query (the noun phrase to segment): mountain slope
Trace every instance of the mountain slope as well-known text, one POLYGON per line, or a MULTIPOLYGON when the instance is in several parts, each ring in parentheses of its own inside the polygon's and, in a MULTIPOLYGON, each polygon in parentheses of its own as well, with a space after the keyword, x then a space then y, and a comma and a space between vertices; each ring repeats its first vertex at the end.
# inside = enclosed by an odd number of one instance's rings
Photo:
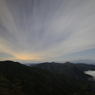
POLYGON ((67 75, 68 76, 75 77, 75 78, 80 80, 81 79, 86 79, 91 78, 91 76, 84 73, 84 71, 80 68, 82 67, 79 67, 72 63, 68 62, 67 62, 63 64, 59 63, 53 63, 55 62, 51 63, 42 63, 34 66, 42 69, 44 69, 48 70, 54 73, 63 74, 67 75))
MULTIPOLYGON (((49 71, 34 67, 29 67, 21 64, 17 62, 9 61, 4 61, 0 62, 0 76, 1 74, 0 78, 4 80, 5 80, 2 87, 1 83, 0 85, 1 89, 3 87, 9 91, 9 88, 11 92, 11 90, 10 85, 14 85, 15 83, 15 81, 19 80, 22 88, 21 91, 21 93, 24 93, 24 95, 32 95, 30 94, 35 95, 61 95, 65 94, 63 95, 69 95, 69 94, 77 91, 76 87, 77 83, 77 81, 72 78, 68 77, 67 77, 64 75, 56 74, 49 72, 49 71), (6 83, 6 80, 7 82, 9 83, 6 83), (8 85, 7 87, 5 86, 8 85)), ((4 94, 7 95, 15 95, 13 94, 4 94)), ((18 88, 17 86, 15 89, 18 88)), ((20 94, 15 94, 18 95, 20 94)), ((2 83, 2 80, 1 81, 2 83)))
POLYGON ((83 71, 94 70, 95 72, 95 65, 90 64, 78 63, 79 64, 74 64, 81 69, 83 71))

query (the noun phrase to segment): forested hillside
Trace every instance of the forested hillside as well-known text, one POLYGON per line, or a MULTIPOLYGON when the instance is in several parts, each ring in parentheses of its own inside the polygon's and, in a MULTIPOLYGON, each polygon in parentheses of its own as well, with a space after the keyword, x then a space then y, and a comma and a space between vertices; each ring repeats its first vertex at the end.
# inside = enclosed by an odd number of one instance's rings
MULTIPOLYGON (((82 79, 88 80, 86 79, 93 77, 84 73, 85 70, 89 70, 87 69, 91 67, 88 66, 79 64, 75 64, 68 62, 61 64, 63 63, 57 63, 53 62, 51 63, 42 63, 34 66, 42 69, 44 69, 48 70, 54 73, 62 74, 73 77, 79 80, 84 80, 82 79)), ((94 66, 93 68, 95 68, 94 66)))
POLYGON ((1 95, 22 95, 20 94, 29 95, 56 95, 54 94, 59 95, 64 95, 62 94, 69 95, 71 93, 77 92, 77 88, 76 90, 77 84, 78 83, 75 79, 68 77, 67 77, 64 75, 56 74, 52 73, 49 71, 41 69, 34 67, 29 67, 21 64, 17 62, 7 61, 4 61, 0 62, 0 89, 1 87, 0 91, 1 95))
POLYGON ((91 86, 87 84, 84 82, 77 81, 74 77, 67 76, 63 74, 59 74, 53 73, 47 70, 42 69, 35 67, 31 67, 24 65, 21 64, 17 62, 9 61, 1 61, 0 64, 0 95, 95 95, 92 93, 91 86))

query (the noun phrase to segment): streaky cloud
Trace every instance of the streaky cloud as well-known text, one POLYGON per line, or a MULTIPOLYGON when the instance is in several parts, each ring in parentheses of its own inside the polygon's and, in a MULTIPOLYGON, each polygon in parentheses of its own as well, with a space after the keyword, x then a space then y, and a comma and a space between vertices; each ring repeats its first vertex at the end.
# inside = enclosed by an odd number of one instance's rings
POLYGON ((49 60, 68 54, 81 51, 95 48, 95 0, 68 0, 19 0, 0 0, 0 52, 12 55, 14 58, 12 59, 26 60, 30 59, 31 60, 49 60))

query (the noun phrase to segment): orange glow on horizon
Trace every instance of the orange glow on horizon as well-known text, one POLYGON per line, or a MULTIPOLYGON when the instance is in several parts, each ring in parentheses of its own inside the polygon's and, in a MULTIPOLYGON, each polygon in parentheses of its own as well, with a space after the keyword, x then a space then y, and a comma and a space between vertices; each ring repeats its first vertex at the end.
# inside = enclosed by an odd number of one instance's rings
POLYGON ((33 59, 37 60, 41 60, 44 59, 37 56, 38 55, 26 54, 20 54, 18 55, 17 53, 15 56, 14 54, 14 59, 27 60, 35 60, 33 59))

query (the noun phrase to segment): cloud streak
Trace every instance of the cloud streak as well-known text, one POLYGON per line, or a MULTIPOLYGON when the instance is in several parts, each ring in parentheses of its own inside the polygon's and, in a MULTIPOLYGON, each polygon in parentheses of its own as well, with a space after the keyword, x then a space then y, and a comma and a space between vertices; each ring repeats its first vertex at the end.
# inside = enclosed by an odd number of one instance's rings
POLYGON ((60 57, 61 56, 72 53, 95 48, 95 8, 94 3, 95 5, 95 0, 68 0, 19 0, 0 0, 0 52, 12 55, 16 59, 27 60, 25 59, 36 60, 47 60, 50 58, 60 57))

